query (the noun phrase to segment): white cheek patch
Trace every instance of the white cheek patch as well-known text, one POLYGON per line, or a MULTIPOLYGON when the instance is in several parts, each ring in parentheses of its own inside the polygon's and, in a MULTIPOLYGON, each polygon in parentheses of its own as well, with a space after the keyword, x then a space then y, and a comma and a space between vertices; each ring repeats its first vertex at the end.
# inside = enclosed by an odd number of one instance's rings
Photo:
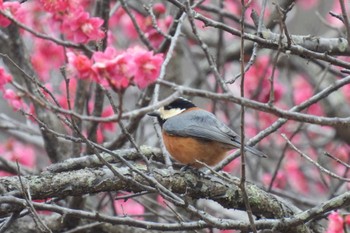
POLYGON ((187 109, 174 108, 174 109, 165 110, 163 106, 162 108, 159 109, 160 115, 161 118, 165 120, 177 115, 181 113, 187 109))

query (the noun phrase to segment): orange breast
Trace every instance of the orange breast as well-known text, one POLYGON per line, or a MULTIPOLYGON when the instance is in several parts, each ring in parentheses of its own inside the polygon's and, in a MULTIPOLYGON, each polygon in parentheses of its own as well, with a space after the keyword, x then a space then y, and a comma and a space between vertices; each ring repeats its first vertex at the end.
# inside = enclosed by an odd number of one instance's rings
POLYGON ((212 141, 201 140, 188 137, 183 137, 173 136, 163 132, 163 137, 164 143, 168 151, 174 159, 183 164, 187 165, 191 165, 198 168, 203 167, 203 165, 195 161, 197 160, 203 162, 209 166, 213 166, 223 160, 227 153, 231 148, 227 145, 218 142, 212 141))

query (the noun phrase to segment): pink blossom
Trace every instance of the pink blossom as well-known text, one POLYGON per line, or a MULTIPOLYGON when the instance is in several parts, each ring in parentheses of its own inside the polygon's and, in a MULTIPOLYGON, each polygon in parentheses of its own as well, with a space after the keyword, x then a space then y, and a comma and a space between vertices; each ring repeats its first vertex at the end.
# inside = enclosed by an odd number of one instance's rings
POLYGON ((54 13, 66 11, 70 7, 69 0, 39 0, 39 1, 41 5, 46 11, 54 13))
MULTIPOLYGON (((271 87, 269 79, 271 78, 273 69, 269 57, 263 56, 257 59, 255 63, 248 71, 245 75, 245 86, 244 84, 245 93, 251 98, 258 101, 265 103, 269 101, 270 97, 270 93, 271 87)), ((278 77, 278 72, 279 71, 275 70, 274 77, 275 77, 274 84, 274 98, 276 102, 280 100, 283 95, 284 91, 284 86, 275 79, 278 77)))
MULTIPOLYGON (((124 199, 120 199, 115 201, 114 200, 114 205, 117 211, 118 215, 140 215, 144 214, 144 206, 132 199, 122 200, 124 199)), ((138 219, 143 219, 140 217, 138 217, 138 219)))
POLYGON ((350 103, 350 84, 346 84, 348 85, 343 86, 343 88, 341 89, 347 101, 350 103))
POLYGON ((105 37, 105 33, 100 29, 103 23, 103 19, 96 17, 90 17, 89 13, 84 11, 82 8, 77 8, 75 11, 71 12, 68 16, 63 18, 64 20, 61 26, 62 32, 66 35, 68 39, 72 40, 77 43, 86 43, 93 40, 97 40, 101 39, 105 37))
POLYGON ((38 73, 41 79, 42 78, 45 82, 49 79, 50 75, 50 71, 53 69, 57 69, 63 65, 65 57, 64 56, 64 51, 62 46, 58 46, 58 45, 48 40, 36 39, 35 42, 35 48, 32 56, 31 57, 31 61, 33 65, 33 66, 38 73), (56 54, 53 57, 52 54, 56 54))
MULTIPOLYGON (((165 37, 161 34, 155 29, 154 30, 153 26, 148 28, 147 29, 145 34, 151 43, 153 47, 159 47, 162 42, 163 42, 164 38, 165 37)), ((165 33, 166 33, 169 27, 173 21, 173 17, 171 16, 167 16, 166 18, 158 19, 157 22, 158 28, 165 33)))
MULTIPOLYGON (((29 167, 33 167, 35 164, 35 154, 34 149, 30 146, 24 144, 11 138, 4 142, 6 143, 0 144, 0 155, 5 159, 9 161, 13 161, 13 162, 17 161, 22 165, 29 167)), ((11 174, 3 172, 2 173, 1 171, 0 176, 11 175, 11 174)))
POLYGON ((100 62, 105 63, 109 61, 110 60, 114 59, 118 54, 118 53, 114 47, 108 46, 103 52, 99 51, 95 52, 92 57, 95 62, 100 62))
MULTIPOLYGON (((18 2, 5 2, 4 4, 2 0, 0 2, 0 11, 4 12, 9 15, 15 18, 16 18, 17 14, 17 12, 21 6, 22 5, 18 2)), ((10 25, 11 23, 11 21, 4 16, 0 14, 0 27, 6 27, 10 25)))
POLYGON ((295 192, 308 193, 309 191, 309 186, 306 178, 304 173, 303 172, 300 168, 301 164, 297 162, 295 156, 291 158, 287 159, 286 163, 284 167, 285 171, 288 175, 288 182, 295 191, 295 192))
MULTIPOLYGON (((300 76, 298 76, 294 78, 292 83, 294 91, 295 90, 299 90, 294 92, 293 91, 293 95, 294 103, 298 105, 312 97, 314 92, 314 89, 311 84, 306 81, 306 77, 300 76)), ((323 115, 323 111, 321 106, 318 104, 314 104, 309 107, 307 112, 314 115, 323 115)))
POLYGON ((80 54, 76 55, 75 53, 71 52, 67 52, 68 62, 69 63, 68 67, 68 71, 72 73, 72 75, 76 76, 81 79, 89 79, 89 78, 93 77, 92 62, 89 58, 84 55, 80 54))
MULTIPOLYGON (((274 180, 272 187, 276 188, 283 189, 286 187, 287 182, 287 178, 286 174, 282 171, 278 171, 274 180)), ((271 182, 272 178, 272 175, 269 173, 265 173, 262 178, 262 181, 265 186, 269 186, 271 182)))
MULTIPOLYGON (((104 130, 113 131, 115 128, 115 123, 113 122, 105 122, 100 124, 101 126, 104 130)), ((113 115, 114 113, 113 108, 111 106, 107 106, 103 111, 101 115, 101 117, 105 117, 105 118, 113 115)))
MULTIPOLYGON (((60 84, 59 88, 61 92, 62 93, 56 96, 58 97, 56 97, 61 107, 65 109, 68 109, 68 103, 66 85, 65 81, 62 81, 60 84)), ((74 101, 71 101, 75 99, 75 95, 77 87, 77 79, 73 77, 69 79, 68 91, 70 96, 70 104, 73 109, 74 105, 74 101)))
POLYGON ((344 220, 343 218, 338 212, 334 211, 328 215, 328 220, 329 220, 327 229, 326 233, 342 233, 345 231, 343 230, 344 220))
MULTIPOLYGON (((98 126, 96 134, 97 141, 98 143, 102 143, 104 140, 106 131, 114 131, 115 127, 115 123, 113 122, 103 122, 98 125, 98 126)), ((113 115, 114 113, 113 109, 111 106, 107 106, 102 112, 101 117, 108 117, 113 115)), ((89 102, 89 110, 92 111, 93 109, 93 103, 91 102, 89 102)))
POLYGON ((346 215, 345 218, 345 224, 349 226, 350 224, 350 215, 346 215))
POLYGON ((108 47, 104 52, 95 52, 92 58, 94 62, 92 69, 96 78, 94 79, 102 85, 112 87, 119 90, 126 89, 132 81, 140 88, 144 88, 155 81, 159 75, 161 63, 163 62, 163 58, 162 54, 153 55, 153 53, 138 47, 129 49, 125 52, 119 53, 112 47, 108 47))
MULTIPOLYGON (((240 1, 225 1, 225 10, 235 15, 241 15, 242 10, 241 3, 240 1)), ((248 6, 246 14, 246 16, 250 16, 253 9, 257 12, 261 12, 261 7, 259 3, 261 1, 250 1, 250 3, 248 6)), ((265 11, 264 19, 265 18, 269 17, 270 13, 267 8, 265 11)), ((252 23, 252 21, 251 17, 246 17, 246 21, 249 23, 252 23)), ((245 4, 247 4, 249 1, 247 0, 245 0, 245 4)))
POLYGON ((220 230, 220 233, 234 233, 239 232, 237 230, 227 229, 223 229, 225 230, 220 230))
POLYGON ((154 55, 153 52, 148 51, 137 48, 133 48, 135 49, 129 50, 127 50, 133 54, 136 66, 136 70, 134 80, 134 82, 138 87, 142 89, 154 82, 158 77, 160 72, 161 65, 163 61, 163 56, 162 54, 158 54, 154 55))
POLYGON ((112 86, 117 89, 124 89, 128 87, 131 79, 134 75, 135 67, 134 59, 132 54, 126 52, 118 54, 117 53, 114 48, 108 46, 105 52, 97 52, 92 56, 95 62, 93 66, 94 72, 98 75, 100 84, 104 85, 108 85, 112 86))
POLYGON ((153 10, 154 12, 157 16, 165 13, 166 12, 166 8, 164 4, 162 3, 155 3, 153 6, 153 10))
MULTIPOLYGON (((135 39, 139 37, 139 35, 134 26, 134 25, 129 16, 122 11, 125 14, 121 14, 120 19, 118 22, 118 23, 122 28, 122 29, 125 33, 127 37, 131 39, 135 39)), ((134 16, 137 23, 142 31, 146 31, 145 30, 149 25, 153 25, 152 24, 151 18, 148 18, 148 19, 142 15, 136 12, 134 12, 134 16)))
POLYGON ((239 171, 240 161, 239 159, 236 159, 232 161, 223 168, 223 171, 231 173, 235 171, 239 171))
POLYGON ((25 107, 25 105, 23 101, 20 96, 11 89, 7 89, 3 92, 3 96, 5 100, 6 99, 11 107, 15 110, 18 110, 25 107))
POLYGON ((10 82, 12 81, 12 76, 6 73, 6 71, 2 68, 0 66, 0 90, 3 90, 5 85, 10 82))

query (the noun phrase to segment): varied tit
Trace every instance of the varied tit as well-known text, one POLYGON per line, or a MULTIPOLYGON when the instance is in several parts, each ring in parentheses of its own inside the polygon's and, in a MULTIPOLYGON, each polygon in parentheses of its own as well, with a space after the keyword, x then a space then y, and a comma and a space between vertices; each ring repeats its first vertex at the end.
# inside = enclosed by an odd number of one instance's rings
MULTIPOLYGON (((209 166, 214 166, 224 159, 228 152, 235 148, 240 148, 241 144, 239 135, 215 117, 215 115, 194 105, 192 102, 183 98, 179 98, 154 112, 147 114, 157 118, 162 129, 162 134, 164 143, 168 151, 174 159, 183 164, 193 166, 198 168, 203 167, 203 163, 209 166)), ((255 155, 262 157, 267 157, 265 154, 252 147, 245 146, 245 150, 250 152, 255 155)))

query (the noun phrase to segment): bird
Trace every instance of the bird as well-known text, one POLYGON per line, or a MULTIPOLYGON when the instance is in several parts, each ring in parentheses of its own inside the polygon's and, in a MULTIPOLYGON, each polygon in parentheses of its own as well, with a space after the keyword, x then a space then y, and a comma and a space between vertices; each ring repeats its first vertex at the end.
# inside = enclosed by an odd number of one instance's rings
MULTIPOLYGON (((179 97, 170 103, 152 112, 148 113, 149 116, 156 117, 162 129, 162 136, 164 144, 167 150, 174 159, 182 164, 197 168, 201 168, 207 165, 211 167, 216 165, 224 159, 230 150, 237 148, 241 148, 241 141, 240 136, 229 127, 218 119, 214 114, 198 107, 189 100, 179 97)), ((267 157, 264 153, 252 147, 245 145, 245 150, 259 157, 267 157)))

